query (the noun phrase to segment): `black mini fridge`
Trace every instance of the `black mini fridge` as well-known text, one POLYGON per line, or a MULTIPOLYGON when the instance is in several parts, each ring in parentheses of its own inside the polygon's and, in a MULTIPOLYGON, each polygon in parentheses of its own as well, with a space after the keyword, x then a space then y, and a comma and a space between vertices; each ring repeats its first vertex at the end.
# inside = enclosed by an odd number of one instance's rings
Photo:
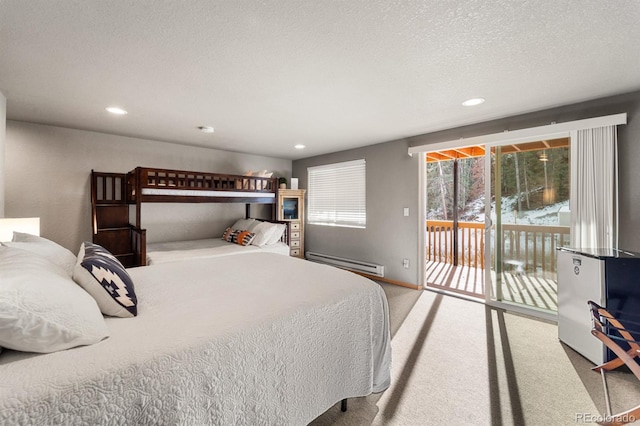
MULTIPOLYGON (((565 248, 558 248, 557 267, 558 297, 558 331, 559 339, 597 365, 615 358, 614 354, 591 333, 591 315, 587 303, 589 299, 604 307, 630 330, 636 339, 640 339, 640 324, 640 253, 618 249, 565 248)), ((622 347, 629 348, 624 342, 618 342, 622 347)))

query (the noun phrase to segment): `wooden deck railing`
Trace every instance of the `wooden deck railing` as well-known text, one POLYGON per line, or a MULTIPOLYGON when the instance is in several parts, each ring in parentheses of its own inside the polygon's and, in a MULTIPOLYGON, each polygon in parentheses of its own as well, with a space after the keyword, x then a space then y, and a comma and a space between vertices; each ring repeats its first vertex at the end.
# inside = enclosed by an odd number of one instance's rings
MULTIPOLYGON (((526 271, 556 272, 556 247, 567 245, 569 241, 569 227, 513 224, 502 224, 502 255, 503 263, 519 265, 526 271)), ((480 268, 484 268, 484 224, 473 222, 458 222, 458 265, 480 268)), ((427 260, 436 262, 453 263, 454 259, 453 228, 453 221, 436 221, 428 220, 427 225, 427 260)))
MULTIPOLYGON (((458 222, 458 264, 478 268, 482 268, 484 264, 484 224, 473 222, 458 222)), ((453 263, 454 257, 453 230, 453 221, 437 221, 429 220, 427 223, 427 260, 436 262, 453 263)))
POLYGON ((516 224, 502 224, 502 256, 503 262, 520 262, 525 271, 556 272, 557 247, 565 246, 569 244, 570 238, 570 227, 563 226, 524 225, 516 224))

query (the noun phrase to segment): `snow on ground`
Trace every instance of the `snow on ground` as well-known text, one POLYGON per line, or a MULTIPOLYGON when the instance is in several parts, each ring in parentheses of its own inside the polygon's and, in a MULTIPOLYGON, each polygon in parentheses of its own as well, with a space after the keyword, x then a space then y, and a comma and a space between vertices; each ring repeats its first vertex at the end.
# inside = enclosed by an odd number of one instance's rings
MULTIPOLYGON (((568 216, 569 208, 569 200, 564 201, 533 210, 525 210, 518 212, 512 209, 505 209, 505 206, 510 206, 514 205, 515 196, 511 197, 503 197, 501 218, 503 224, 524 224, 554 226, 569 226, 569 223, 562 219, 560 212, 565 212, 568 216)), ((466 212, 461 216, 461 221, 484 222, 485 214, 484 197, 468 203, 466 212)), ((492 221, 496 221, 495 212, 495 203, 492 202, 492 221)), ((430 211, 427 217, 436 219, 437 212, 430 211)))
POLYGON ((502 211, 502 223, 512 223, 553 226, 564 225, 568 226, 568 223, 561 223, 559 212, 564 211, 569 212, 569 200, 544 207, 538 209, 527 211, 518 212, 514 211, 502 211))

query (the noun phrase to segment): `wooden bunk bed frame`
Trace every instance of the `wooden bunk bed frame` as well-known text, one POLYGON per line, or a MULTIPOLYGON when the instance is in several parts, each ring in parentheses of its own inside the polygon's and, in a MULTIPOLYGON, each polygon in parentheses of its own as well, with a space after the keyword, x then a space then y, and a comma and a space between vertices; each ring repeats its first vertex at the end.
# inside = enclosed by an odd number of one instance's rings
POLYGON ((246 203, 246 217, 250 217, 250 204, 271 204, 271 222, 282 223, 287 225, 283 239, 284 243, 289 243, 289 222, 275 220, 277 197, 277 178, 174 170, 142 167, 138 167, 127 173, 117 173, 91 172, 91 189, 93 242, 104 247, 116 256, 126 267, 146 265, 146 230, 141 227, 141 216, 142 204, 150 202, 175 203, 246 203), (135 206, 135 222, 130 224, 130 206, 135 206))
POLYGON ((131 224, 129 220, 129 202, 127 201, 126 174, 96 172, 92 170, 91 175, 92 230, 93 242, 104 247, 117 257, 125 267, 140 266, 141 260, 146 259, 146 230, 131 224))

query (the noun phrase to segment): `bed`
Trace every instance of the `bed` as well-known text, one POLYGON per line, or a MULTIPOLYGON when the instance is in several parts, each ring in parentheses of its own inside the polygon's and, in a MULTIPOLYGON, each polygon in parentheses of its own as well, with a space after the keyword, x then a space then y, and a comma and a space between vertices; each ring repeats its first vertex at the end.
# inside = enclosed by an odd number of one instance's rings
MULTIPOLYGON (((339 401, 385 390, 390 384, 390 343, 387 302, 383 291, 378 284, 352 273, 327 266, 269 252, 253 252, 242 255, 189 260, 127 269, 137 293, 137 316, 130 318, 104 317, 109 337, 94 344, 45 354, 28 353, 5 349, 0 355, 0 424, 24 425, 37 424, 71 424, 256 425, 260 424, 305 425, 339 401)), ((17 253, 14 248, 0 247, 0 258, 17 253)), ((11 268, 0 268, 1 275, 11 268)), ((0 287, 8 282, 4 275, 0 287)))
POLYGON ((266 220, 251 218, 237 220, 226 229, 221 238, 212 238, 193 240, 152 243, 147 243, 146 258, 146 265, 154 265, 162 263, 181 261, 186 259, 199 258, 206 258, 258 252, 269 252, 289 256, 290 252, 289 242, 290 230, 290 223, 286 221, 266 220), (241 231, 248 231, 248 233, 242 234, 245 238, 241 238, 241 231))
POLYGON ((244 246, 227 242, 219 238, 207 239, 157 243, 147 243, 147 265, 156 265, 162 263, 181 261, 186 259, 199 258, 206 258, 258 252, 269 252, 289 256, 290 250, 289 245, 282 241, 262 247, 252 245, 244 246))
POLYGON ((91 171, 91 187, 93 242, 102 245, 119 258, 125 266, 141 266, 147 263, 147 249, 146 232, 142 227, 143 207, 144 203, 244 203, 246 207, 245 217, 251 217, 251 204, 267 204, 272 206, 270 219, 275 219, 277 178, 164 169, 159 168, 138 167, 127 173, 108 173, 91 171), (134 217, 133 224, 129 219, 134 217))

